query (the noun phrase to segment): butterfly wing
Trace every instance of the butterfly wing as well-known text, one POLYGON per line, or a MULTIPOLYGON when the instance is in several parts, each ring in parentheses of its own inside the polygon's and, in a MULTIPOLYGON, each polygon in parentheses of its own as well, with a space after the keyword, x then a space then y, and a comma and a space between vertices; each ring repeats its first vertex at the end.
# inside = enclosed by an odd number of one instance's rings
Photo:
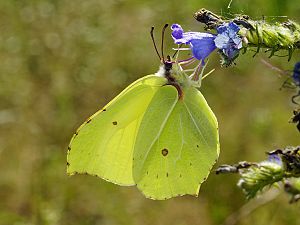
POLYGON ((76 173, 85 173, 98 176, 108 181, 122 185, 135 185, 132 175, 132 161, 133 147, 135 143, 136 135, 140 125, 141 120, 152 98, 159 88, 166 83, 166 78, 150 75, 138 80, 128 87, 110 102, 102 109, 89 118, 83 125, 81 125, 74 135, 69 146, 67 162, 67 170, 68 174, 72 175, 76 173))
POLYGON ((147 109, 142 120, 138 134, 134 151, 133 174, 134 179, 139 189, 143 192, 146 197, 154 199, 165 199, 185 194, 198 195, 199 189, 201 184, 207 177, 219 154, 219 144, 217 120, 201 93, 196 88, 190 88, 185 91, 183 99, 178 99, 177 89, 172 86, 164 86, 157 91, 147 109))

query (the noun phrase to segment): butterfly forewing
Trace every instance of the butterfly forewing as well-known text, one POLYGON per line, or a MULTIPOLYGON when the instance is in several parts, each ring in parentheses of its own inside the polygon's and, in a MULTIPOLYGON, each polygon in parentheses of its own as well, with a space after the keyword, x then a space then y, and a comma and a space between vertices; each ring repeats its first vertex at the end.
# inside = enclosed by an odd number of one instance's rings
POLYGON ((160 87, 166 83, 166 79, 151 75, 137 81, 126 89, 109 103, 101 110, 89 118, 77 131, 73 137, 70 144, 68 154, 68 166, 67 170, 68 174, 85 173, 98 176, 109 181, 122 185, 135 185, 132 175, 132 166, 133 150, 137 132, 139 128, 141 120, 151 100, 160 87))

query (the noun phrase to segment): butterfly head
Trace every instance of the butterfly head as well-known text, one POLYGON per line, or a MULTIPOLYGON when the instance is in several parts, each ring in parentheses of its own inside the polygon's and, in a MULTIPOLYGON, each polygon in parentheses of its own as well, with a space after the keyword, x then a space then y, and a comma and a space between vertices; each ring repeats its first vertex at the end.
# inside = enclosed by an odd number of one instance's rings
POLYGON ((165 71, 170 71, 172 68, 173 62, 171 61, 171 57, 168 55, 166 60, 163 60, 162 62, 164 66, 165 71))
POLYGON ((171 73, 173 63, 170 56, 168 55, 165 59, 164 52, 164 37, 165 31, 168 26, 168 24, 165 24, 162 30, 161 43, 161 54, 159 53, 154 37, 153 30, 154 32, 154 27, 152 27, 150 33, 153 44, 156 52, 159 58, 161 63, 162 63, 162 66, 159 71, 158 74, 166 77, 167 79, 170 75, 170 71, 171 73))
MULTIPOLYGON (((174 62, 170 56, 168 54, 166 58, 164 56, 164 37, 165 31, 168 26, 168 24, 165 24, 162 30, 161 45, 161 55, 159 52, 157 48, 156 43, 154 37, 153 30, 154 32, 154 27, 152 27, 150 33, 153 44, 156 52, 159 58, 162 65, 161 65, 159 70, 156 74, 159 76, 165 77, 168 80, 167 85, 171 85, 175 87, 177 89, 178 93, 178 97, 179 99, 183 99, 183 92, 182 88, 177 79, 174 75, 175 75, 172 71, 174 62)), ((177 69, 174 70, 177 71, 177 69)))

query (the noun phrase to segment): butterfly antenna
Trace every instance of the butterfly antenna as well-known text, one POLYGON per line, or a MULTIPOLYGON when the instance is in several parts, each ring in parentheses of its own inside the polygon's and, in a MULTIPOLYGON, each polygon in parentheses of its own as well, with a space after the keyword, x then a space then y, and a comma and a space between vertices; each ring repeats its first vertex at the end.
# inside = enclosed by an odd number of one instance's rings
POLYGON ((152 26, 151 29, 150 34, 154 47, 157 54, 160 60, 161 60, 161 57, 158 51, 154 37, 153 30, 154 32, 154 26, 152 26))
POLYGON ((165 24, 162 30, 161 46, 161 51, 163 64, 165 62, 164 57, 164 37, 165 31, 168 26, 168 24, 165 24))

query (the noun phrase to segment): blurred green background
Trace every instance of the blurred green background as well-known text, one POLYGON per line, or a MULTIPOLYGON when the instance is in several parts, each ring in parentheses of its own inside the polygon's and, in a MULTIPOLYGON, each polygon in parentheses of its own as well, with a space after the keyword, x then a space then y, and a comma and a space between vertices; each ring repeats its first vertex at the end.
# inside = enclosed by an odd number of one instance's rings
MULTIPOLYGON (((156 201, 145 199, 135 187, 121 187, 91 176, 76 175, 69 178, 66 174, 66 156, 68 143, 77 127, 89 116, 99 109, 135 79, 157 71, 159 63, 149 36, 149 29, 153 24, 159 37, 161 27, 166 23, 180 23, 185 29, 202 30, 203 26, 196 22, 192 16, 195 11, 203 7, 226 16, 228 0, 147 1, 129 0, 60 0, 0 0, 0 219, 0 225, 13 224, 19 225, 40 224, 59 225, 57 224, 135 225, 139 224, 210 225, 222 224, 231 214, 236 213, 233 218, 240 219, 236 224, 247 225, 253 224, 266 225, 300 224, 299 205, 288 205, 289 197, 283 194, 245 216, 238 211, 246 202, 241 190, 236 186, 237 176, 216 176, 213 172, 202 186, 199 198, 186 196, 164 201, 156 201)), ((287 122, 291 116, 293 107, 289 100, 293 90, 279 90, 283 80, 259 61, 265 54, 252 58, 253 52, 249 52, 237 60, 237 65, 229 68, 220 68, 218 55, 214 53, 208 67, 216 69, 215 73, 204 81, 202 91, 218 118, 220 129, 221 153, 218 165, 226 163, 234 163, 240 160, 259 161, 265 157, 265 151, 286 146, 299 144, 299 134, 294 125, 287 122)), ((300 0, 233 0, 230 12, 247 14, 259 20, 263 15, 268 16, 284 15, 299 22, 300 4, 296 4, 300 0)), ((286 58, 273 57, 272 63, 284 69, 292 69, 293 63, 300 59, 297 51, 289 64, 286 58)), ((169 35, 166 39, 166 52, 170 50, 173 45, 169 35)), ((234 224, 230 219, 227 224, 234 224)), ((271 20, 279 18, 267 17, 271 20)))

